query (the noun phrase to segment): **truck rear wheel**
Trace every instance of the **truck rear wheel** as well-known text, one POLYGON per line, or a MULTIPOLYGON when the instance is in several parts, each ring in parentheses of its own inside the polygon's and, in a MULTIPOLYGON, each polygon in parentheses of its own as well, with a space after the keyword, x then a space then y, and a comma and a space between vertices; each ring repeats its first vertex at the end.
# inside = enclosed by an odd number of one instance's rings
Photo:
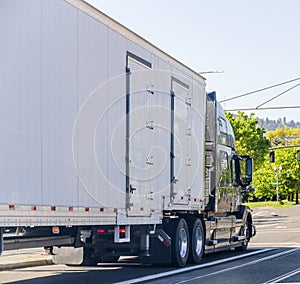
POLYGON ((189 223, 190 243, 190 248, 188 262, 190 263, 194 263, 199 264, 202 260, 203 255, 204 251, 204 247, 205 241, 203 224, 199 218, 195 218, 197 219, 192 220, 189 223))
POLYGON ((189 252, 190 241, 189 240, 189 233, 187 224, 185 220, 181 218, 179 219, 172 219, 166 228, 166 232, 170 235, 171 239, 172 253, 171 251, 172 264, 178 266, 182 267, 183 266, 187 263, 189 252))

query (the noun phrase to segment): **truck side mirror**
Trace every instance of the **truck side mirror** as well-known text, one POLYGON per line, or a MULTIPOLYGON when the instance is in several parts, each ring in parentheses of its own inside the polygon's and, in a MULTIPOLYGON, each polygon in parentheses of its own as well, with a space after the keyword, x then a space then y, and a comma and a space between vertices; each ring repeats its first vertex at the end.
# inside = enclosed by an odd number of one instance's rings
POLYGON ((236 156, 236 154, 233 158, 234 163, 234 167, 233 185, 236 186, 240 186, 244 187, 248 186, 252 182, 253 168, 253 159, 248 156, 236 156))
POLYGON ((251 185, 244 187, 241 192, 243 194, 253 194, 255 190, 255 187, 251 185))
POLYGON ((243 177, 243 172, 242 170, 241 181, 241 185, 243 186, 247 186, 252 182, 253 166, 253 159, 249 157, 245 157, 245 174, 243 177))
POLYGON ((240 185, 244 187, 248 186, 252 182, 253 168, 253 159, 248 156, 241 156, 241 161, 240 159, 241 166, 240 181, 240 185))
POLYGON ((300 162, 300 150, 297 150, 297 161, 300 162))
POLYGON ((275 152, 273 151, 271 151, 269 155, 269 159, 270 163, 274 163, 275 161, 275 152))
POLYGON ((252 182, 253 166, 253 159, 249 157, 246 160, 246 178, 250 185, 250 182, 252 182))

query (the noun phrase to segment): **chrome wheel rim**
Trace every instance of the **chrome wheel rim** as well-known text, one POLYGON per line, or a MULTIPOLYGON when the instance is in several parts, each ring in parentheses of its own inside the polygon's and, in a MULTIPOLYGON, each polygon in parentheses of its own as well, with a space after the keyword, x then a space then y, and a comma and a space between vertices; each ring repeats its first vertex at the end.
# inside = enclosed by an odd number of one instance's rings
POLYGON ((197 227, 195 234, 195 251, 197 255, 201 255, 202 251, 203 240, 202 239, 202 229, 201 231, 200 227, 197 227))
POLYGON ((248 222, 246 222, 244 230, 244 233, 245 239, 243 243, 245 246, 248 244, 250 236, 249 227, 248 222))
POLYGON ((187 252, 188 244, 188 238, 186 230, 182 228, 180 231, 179 236, 179 243, 180 255, 182 258, 186 256, 187 252))

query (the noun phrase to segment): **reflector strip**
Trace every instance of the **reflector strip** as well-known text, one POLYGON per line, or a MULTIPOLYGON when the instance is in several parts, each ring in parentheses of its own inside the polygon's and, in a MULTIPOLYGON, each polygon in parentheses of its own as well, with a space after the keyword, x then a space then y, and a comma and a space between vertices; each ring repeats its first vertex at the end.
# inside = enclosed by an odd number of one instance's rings
POLYGON ((170 245, 170 243, 166 240, 159 234, 157 237, 162 243, 165 247, 169 247, 170 245))

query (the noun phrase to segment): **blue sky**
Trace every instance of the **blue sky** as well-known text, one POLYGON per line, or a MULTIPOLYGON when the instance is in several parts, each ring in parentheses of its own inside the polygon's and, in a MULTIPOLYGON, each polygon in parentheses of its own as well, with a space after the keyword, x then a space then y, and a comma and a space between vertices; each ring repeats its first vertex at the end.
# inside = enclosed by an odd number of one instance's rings
MULTIPOLYGON (((213 70, 224 71, 218 74, 205 74, 207 81, 207 91, 216 91, 219 101, 228 98, 300 77, 300 0, 254 0, 248 1, 228 0, 224 1, 218 0, 171 0, 154 0, 150 1, 132 0, 86 0, 92 5, 151 42, 196 71, 201 72, 213 70)), ((225 109, 245 108, 256 107, 271 98, 300 83, 299 80, 288 84, 236 100, 229 101, 222 104, 225 109)), ((274 119, 285 117, 289 120, 300 121, 300 109, 284 109, 280 110, 254 111, 256 116, 274 119)), ((268 104, 263 107, 300 105, 300 85, 268 104)))

